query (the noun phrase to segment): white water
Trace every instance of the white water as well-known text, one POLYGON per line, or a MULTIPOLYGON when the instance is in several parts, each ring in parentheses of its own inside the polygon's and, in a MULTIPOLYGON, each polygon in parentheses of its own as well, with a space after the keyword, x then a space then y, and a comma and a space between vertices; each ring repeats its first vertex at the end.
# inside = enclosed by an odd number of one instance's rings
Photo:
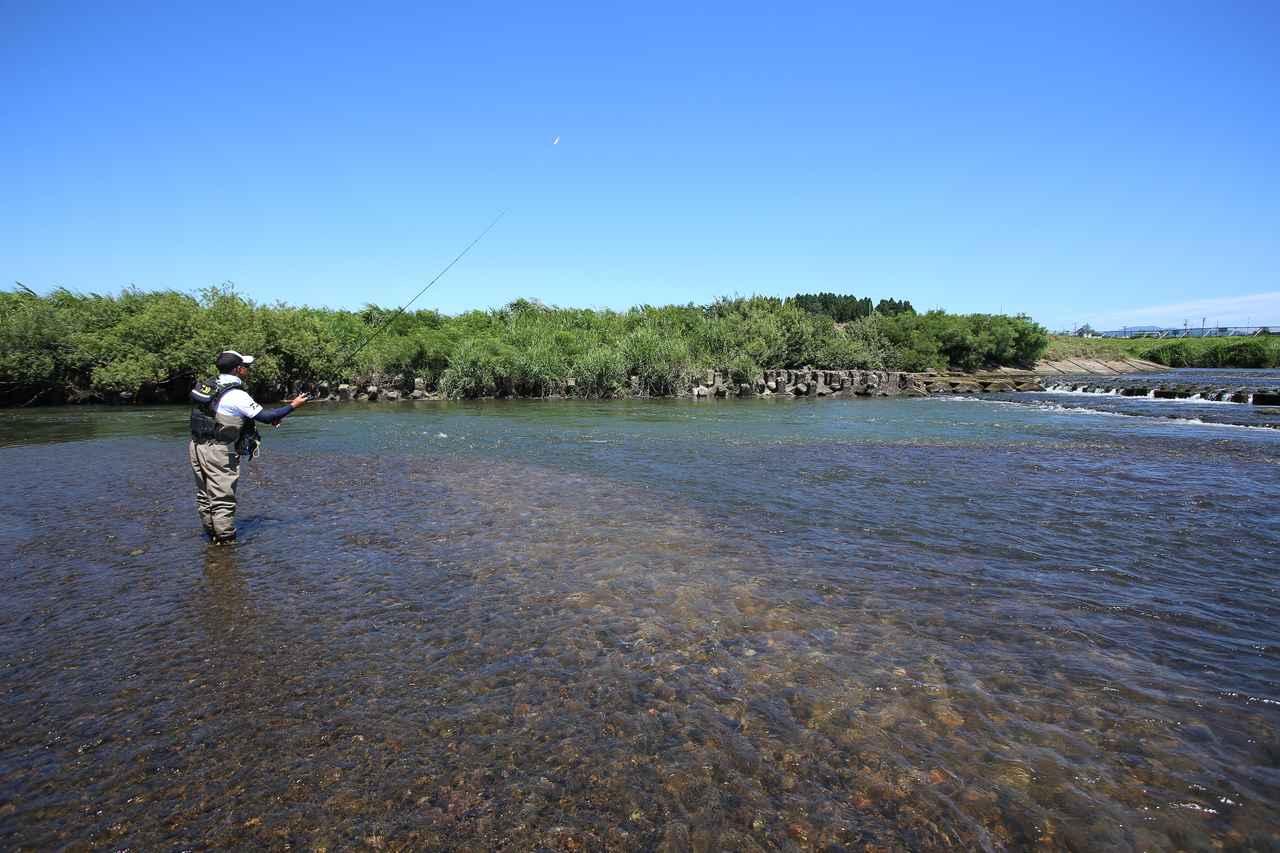
MULTIPOLYGON (((1087 415, 1125 418, 1162 425, 1182 425, 1202 427, 1259 430, 1276 434, 1277 428, 1267 426, 1207 421, 1194 417, 1147 415, 1087 408, 1082 406, 1065 406, 1054 402, 1036 401, 994 400, 968 396, 935 397, 942 401, 985 403, 999 407, 1014 407, 1064 415, 1087 415)), ((1156 402, 1188 402, 1209 403, 1218 401, 1184 400, 1160 400, 1156 402)), ((1020 396, 1056 393, 1048 391, 1044 392, 1026 392, 1020 396)), ((1127 400, 1146 400, 1148 397, 1131 397, 1127 400)))
MULTIPOLYGON (((1197 393, 1188 397, 1174 398, 1156 398, 1154 389, 1141 396, 1126 396, 1121 393, 1122 389, 1117 388, 1094 390, 1085 390, 1078 386, 1054 386, 1050 385, 1043 391, 1023 392, 1034 395, 1065 395, 1093 397, 1123 397, 1127 399, 1136 401, 1149 400, 1157 400, 1162 403, 1187 403, 1201 405, 1246 405, 1246 403, 1238 403, 1229 399, 1217 400, 1206 398, 1197 393)), ((1251 394, 1249 402, 1253 402, 1251 394)))
POLYGON ((1039 391, 1025 392, 1032 394, 1061 394, 1095 396, 1120 396, 1120 388, 1093 390, 1085 390, 1080 387, 1052 385, 1046 387, 1045 391, 1039 391))

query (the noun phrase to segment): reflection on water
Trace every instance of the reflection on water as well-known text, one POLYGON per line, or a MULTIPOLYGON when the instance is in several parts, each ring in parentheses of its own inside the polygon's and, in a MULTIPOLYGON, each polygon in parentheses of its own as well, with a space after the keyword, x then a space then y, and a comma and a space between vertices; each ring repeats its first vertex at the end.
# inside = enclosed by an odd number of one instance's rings
POLYGON ((244 476, 242 546, 215 550, 200 543, 178 429, 107 423, 99 438, 0 449, 9 490, 0 498, 0 547, 10 554, 0 611, 0 837, 7 846, 133 848, 226 846, 516 849, 1022 849, 1257 849, 1276 842, 1280 773, 1280 648, 1274 567, 1280 550, 1280 444, 1271 433, 1154 426, 1135 435, 1128 420, 933 400, 737 406, 532 404, 321 411, 282 428, 244 476))

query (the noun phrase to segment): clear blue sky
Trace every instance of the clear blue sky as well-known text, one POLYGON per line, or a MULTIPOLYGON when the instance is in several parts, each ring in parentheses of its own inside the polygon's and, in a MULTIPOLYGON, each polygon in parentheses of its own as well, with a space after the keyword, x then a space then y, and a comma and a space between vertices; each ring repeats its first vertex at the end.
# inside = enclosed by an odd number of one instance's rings
POLYGON ((560 305, 607 307, 708 301, 716 296, 828 291, 910 299, 918 308, 1028 313, 1052 327, 1157 322, 1280 322, 1280 5, 1274 2, 819 4, 491 3, 440 9, 436 4, 80 3, 0 0, 0 276, 35 287, 112 293, 127 285, 188 291, 229 280, 257 300, 349 307, 404 302, 504 208, 508 216, 420 304, 451 312, 529 297, 560 305))

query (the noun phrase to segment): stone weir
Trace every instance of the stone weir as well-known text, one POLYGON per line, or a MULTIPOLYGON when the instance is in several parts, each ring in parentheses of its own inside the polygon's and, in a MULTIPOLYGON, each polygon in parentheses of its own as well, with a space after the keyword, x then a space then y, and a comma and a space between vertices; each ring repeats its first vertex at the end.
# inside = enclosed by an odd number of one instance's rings
MULTIPOLYGON (((987 373, 961 373, 953 374, 799 368, 762 371, 750 382, 735 383, 720 371, 708 370, 690 375, 674 396, 698 399, 760 397, 880 397, 897 396, 918 397, 943 394, 1003 393, 1044 390, 1040 377, 1030 372, 1009 370, 987 373)), ((438 392, 430 390, 422 378, 393 377, 376 381, 319 386, 318 399, 335 401, 383 401, 387 402, 442 399, 438 392)), ((639 377, 632 376, 616 397, 645 397, 639 377)), ((553 397, 578 397, 575 379, 569 378, 559 394, 547 395, 553 397)))
POLYGON ((1261 406, 1280 406, 1280 387, 1237 387, 1229 388, 1207 384, 1181 383, 1152 383, 1139 377, 1112 377, 1105 379, 1094 377, 1086 379, 1080 377, 1057 379, 1045 377, 1044 390, 1052 392, 1093 394, 1126 397, 1143 397, 1157 399, 1171 399, 1200 400, 1208 402, 1223 402, 1261 406))

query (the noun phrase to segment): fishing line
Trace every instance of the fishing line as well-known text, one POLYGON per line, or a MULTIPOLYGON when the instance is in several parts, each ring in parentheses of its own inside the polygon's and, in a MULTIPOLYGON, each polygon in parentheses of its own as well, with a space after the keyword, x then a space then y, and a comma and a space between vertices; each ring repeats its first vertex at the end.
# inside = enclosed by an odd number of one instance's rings
POLYGON ((419 298, 438 281, 479 242, 497 223, 504 216, 507 211, 503 209, 474 240, 470 243, 412 298, 398 309, 392 316, 385 320, 362 342, 355 349, 338 361, 332 369, 335 374, 343 367, 350 363, 359 353, 412 305, 419 298))
MULTIPOLYGON (((427 291, 434 285, 476 245, 484 238, 487 234, 508 212, 504 209, 455 257, 433 278, 408 301, 376 327, 368 336, 349 352, 339 357, 326 372, 333 378, 339 377, 341 370, 351 364, 356 357, 361 352, 380 335, 427 291)), ((301 383, 310 396, 316 396, 319 383, 313 380, 301 383)), ((561 138, 557 134, 550 144, 559 145, 561 138)))

